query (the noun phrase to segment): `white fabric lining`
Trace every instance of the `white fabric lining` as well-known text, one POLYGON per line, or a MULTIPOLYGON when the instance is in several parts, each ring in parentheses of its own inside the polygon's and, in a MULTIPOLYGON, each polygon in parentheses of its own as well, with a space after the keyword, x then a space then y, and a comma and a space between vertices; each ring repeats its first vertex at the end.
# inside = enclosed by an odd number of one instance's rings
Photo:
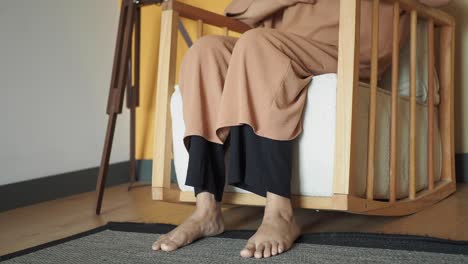
MULTIPOLYGON (((333 173, 336 109, 336 92, 337 74, 325 74, 314 77, 309 87, 303 119, 303 132, 295 141, 292 185, 292 194, 311 196, 333 196, 333 173)), ((390 92, 379 88, 377 95, 377 111, 375 163, 376 170, 374 190, 375 198, 380 199, 388 199, 389 159, 389 151, 391 100, 390 92)), ((356 144, 356 163, 352 172, 355 176, 355 190, 357 195, 364 196, 366 186, 367 154, 368 112, 369 91, 368 85, 361 83, 358 90, 357 119, 359 137, 363 139, 362 144, 356 144)), ((188 163, 188 154, 183 144, 183 137, 185 129, 182 112, 182 100, 178 85, 171 98, 171 106, 174 158, 175 167, 179 188, 184 191, 193 191, 193 187, 184 185, 186 176, 188 163)), ((397 198, 406 197, 408 192, 409 122, 409 98, 399 97, 399 137, 398 141, 399 169, 397 180, 398 187, 397 198)), ((417 162, 416 166, 417 176, 416 187, 419 191, 427 186, 427 105, 417 102, 417 162)), ((435 179, 439 180, 441 173, 441 149, 439 127, 436 118, 435 141, 435 179)), ((238 188, 226 185, 225 192, 249 192, 238 188)))

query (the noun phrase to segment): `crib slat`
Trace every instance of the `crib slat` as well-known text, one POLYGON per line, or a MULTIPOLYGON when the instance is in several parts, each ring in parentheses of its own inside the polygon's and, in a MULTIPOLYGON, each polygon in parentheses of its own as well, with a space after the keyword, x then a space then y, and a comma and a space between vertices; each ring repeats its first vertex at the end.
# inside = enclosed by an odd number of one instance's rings
POLYGON ((433 191, 434 185, 434 64, 434 25, 434 20, 430 18, 428 25, 428 87, 429 91, 428 96, 428 154, 427 158, 428 182, 428 189, 433 191))
POLYGON ((392 81, 391 104, 391 136, 390 140, 391 144, 390 149, 390 181, 389 186, 390 202, 396 202, 396 187, 397 163, 397 148, 398 144, 397 140, 398 126, 398 104, 399 70, 399 35, 400 13, 400 6, 398 0, 394 4, 393 31, 393 40, 392 63, 392 81))
POLYGON ((371 64, 370 94, 369 110, 368 143, 367 177, 367 181, 366 188, 367 199, 373 200, 374 177, 375 171, 374 164, 375 154, 376 112, 377 89, 378 69, 378 52, 379 30, 379 0, 373 0, 372 33, 371 64))
POLYGON ((415 181, 416 181, 416 118, 416 69, 417 63, 416 59, 417 39, 417 20, 418 16, 417 11, 413 10, 411 13, 411 32, 410 65, 410 137, 409 142, 410 146, 409 169, 409 199, 415 199, 416 193, 415 181))
POLYGON ((357 158, 355 154, 357 148, 355 147, 359 142, 358 134, 356 133, 357 123, 356 105, 358 104, 357 92, 359 80, 359 64, 360 58, 359 54, 360 38, 361 4, 361 0, 340 0, 340 18, 338 54, 336 108, 334 167, 333 190, 335 194, 354 194, 356 189, 355 184, 355 176, 353 172, 353 162, 357 158))
MULTIPOLYGON (((172 139, 172 126, 170 114, 170 97, 174 90, 175 76, 177 53, 177 38, 179 14, 173 10, 163 10, 161 20, 160 42, 159 51, 157 80, 156 87, 156 96, 154 121, 153 150, 152 187, 161 188, 170 188, 170 184, 172 139)), ((156 199, 163 199, 165 194, 162 191, 156 199)), ((155 197, 153 192, 153 200, 155 197)))
POLYGON ((197 39, 201 38, 203 35, 203 20, 199 19, 197 21, 197 39))
POLYGON ((442 170, 441 179, 456 182, 455 174, 454 153, 455 153, 454 146, 454 71, 455 31, 455 26, 440 26, 439 49, 439 61, 440 91, 439 118, 438 118, 440 129, 442 148, 442 170))

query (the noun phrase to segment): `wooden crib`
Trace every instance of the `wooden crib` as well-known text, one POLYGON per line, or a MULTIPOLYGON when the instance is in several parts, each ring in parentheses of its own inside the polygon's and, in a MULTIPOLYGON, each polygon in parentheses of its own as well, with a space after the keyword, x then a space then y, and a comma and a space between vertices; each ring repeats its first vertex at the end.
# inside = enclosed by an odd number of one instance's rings
MULTIPOLYGON (((379 215, 407 215, 423 209, 445 198, 456 190, 454 163, 454 109, 453 104, 454 74, 454 43, 455 19, 442 11, 425 6, 414 0, 383 0, 394 4, 395 13, 393 34, 398 36, 399 10, 407 10, 411 15, 410 104, 409 191, 405 199, 397 199, 396 173, 398 164, 397 148, 398 92, 399 53, 398 40, 394 39, 393 48, 391 103, 389 200, 376 200, 373 193, 374 179, 374 166, 376 131, 377 74, 378 70, 377 53, 378 47, 378 10, 379 0, 374 0, 374 8, 372 32, 372 56, 370 88, 368 147, 366 190, 365 197, 358 196, 354 190, 355 176, 351 173, 354 160, 360 157, 353 155, 355 146, 360 143, 356 132, 355 111, 357 103, 356 90, 358 85, 360 4, 361 0, 341 0, 340 16, 336 129, 333 188, 333 195, 329 197, 303 196, 292 195, 293 207, 344 211, 352 213, 379 215), (416 62, 417 17, 429 20, 429 65, 436 64, 435 36, 439 36, 438 71, 440 82, 440 100, 437 117, 433 107, 428 107, 428 141, 427 166, 428 188, 416 192, 416 62), (440 180, 434 181, 434 118, 438 118, 440 128, 442 149, 442 174, 440 180)), ((236 20, 173 0, 167 0, 163 5, 160 41, 154 132, 152 184, 152 196, 154 200, 168 200, 168 195, 178 193, 178 200, 182 202, 195 202, 194 192, 184 192, 170 182, 172 150, 172 138, 170 108, 170 97, 175 85, 178 20, 181 16, 198 22, 198 37, 202 36, 202 27, 204 23, 223 28, 226 35, 231 31, 242 33, 251 28, 236 20)), ((265 198, 251 193, 224 193, 223 203, 260 206, 265 204, 265 198)), ((434 105, 434 67, 428 67, 429 85, 428 105, 434 105)))

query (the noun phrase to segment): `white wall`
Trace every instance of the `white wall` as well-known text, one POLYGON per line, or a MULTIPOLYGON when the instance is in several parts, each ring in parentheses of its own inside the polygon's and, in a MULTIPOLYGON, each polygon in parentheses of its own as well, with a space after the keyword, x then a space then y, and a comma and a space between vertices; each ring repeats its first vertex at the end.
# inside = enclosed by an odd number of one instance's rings
MULTIPOLYGON (((107 122, 106 105, 110 79, 119 11, 117 0, 0 0, 0 175, 0 185, 98 166, 100 159, 107 122)), ((128 160, 128 110, 119 117, 111 162, 128 160)))
POLYGON ((452 0, 450 5, 444 8, 444 10, 456 17, 456 36, 455 48, 456 55, 455 64, 455 144, 455 149, 457 153, 468 153, 468 77, 467 73, 468 65, 468 0, 452 0))

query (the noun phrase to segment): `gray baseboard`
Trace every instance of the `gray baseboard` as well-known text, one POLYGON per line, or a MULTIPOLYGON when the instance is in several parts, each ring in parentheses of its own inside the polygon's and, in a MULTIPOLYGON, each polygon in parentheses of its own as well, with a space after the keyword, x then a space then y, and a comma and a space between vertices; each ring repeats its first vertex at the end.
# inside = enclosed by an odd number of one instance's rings
MULTIPOLYGON (((95 191, 99 167, 92 168, 55 175, 14 183, 0 186, 0 212, 38 203, 65 197, 81 193, 95 191)), ((106 187, 127 183, 129 180, 129 162, 114 163, 110 165, 107 178, 106 187)), ((152 172, 152 160, 137 160, 137 174, 139 182, 150 183, 152 172)), ((171 169, 171 181, 176 182, 175 170, 171 169)), ((172 162, 172 168, 174 167, 172 162)))
MULTIPOLYGON (((0 212, 37 203, 47 201, 85 192, 94 191, 96 187, 96 183, 99 167, 87 169, 71 172, 15 183, 0 186, 0 212)), ((129 178, 129 162, 110 164, 106 186, 112 186, 128 182, 129 178)))
POLYGON ((457 182, 464 182, 464 183, 468 182, 468 153, 460 153, 455 155, 455 162, 456 176, 457 182))
MULTIPOLYGON (((85 192, 94 191, 99 168, 93 168, 56 175, 0 186, 0 212, 37 203, 65 197, 85 192)), ((129 162, 123 162, 110 165, 106 186, 112 186, 128 182, 129 178, 129 162)), ((468 183, 468 153, 456 154, 456 170, 457 182, 468 183)), ((152 160, 138 160, 137 165, 138 181, 147 183, 151 183, 152 167, 152 160)), ((171 182, 177 182, 177 181, 172 160, 171 178, 171 182)))

